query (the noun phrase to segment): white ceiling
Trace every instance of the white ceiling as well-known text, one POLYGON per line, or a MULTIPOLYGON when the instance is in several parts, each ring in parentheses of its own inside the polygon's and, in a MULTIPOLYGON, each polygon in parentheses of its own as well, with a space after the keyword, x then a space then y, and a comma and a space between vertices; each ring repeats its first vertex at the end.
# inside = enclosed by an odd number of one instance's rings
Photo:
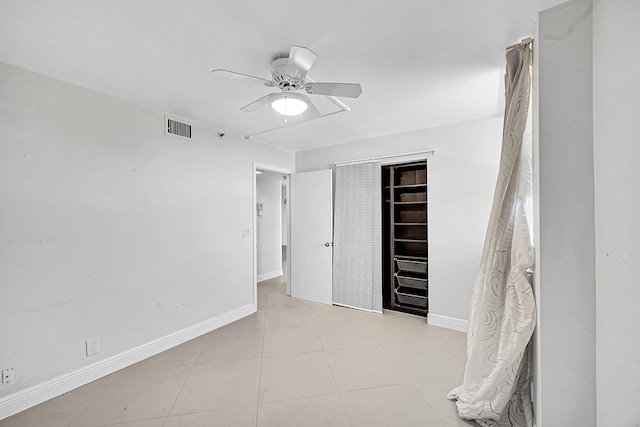
MULTIPOLYGON (((269 65, 274 54, 287 53, 292 44, 308 47, 319 56, 309 75, 314 81, 359 82, 364 92, 358 99, 342 99, 352 110, 259 135, 254 138, 295 151, 492 116, 503 110, 503 90, 504 48, 532 34, 538 12, 566 0, 237 0, 40 0, 0 0, 0 61, 204 123, 243 136, 282 125, 282 119, 271 113, 269 107, 250 114, 238 109, 273 90, 254 80, 230 79, 211 73, 212 68, 225 68, 270 79, 269 65)), ((323 114, 336 110, 326 98, 317 95, 312 98, 323 114)))

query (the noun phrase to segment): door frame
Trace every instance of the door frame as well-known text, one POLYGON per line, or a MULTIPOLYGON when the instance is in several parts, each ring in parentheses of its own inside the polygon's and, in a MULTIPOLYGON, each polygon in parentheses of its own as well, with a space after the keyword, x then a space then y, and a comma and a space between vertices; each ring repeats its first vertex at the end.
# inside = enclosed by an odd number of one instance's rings
MULTIPOLYGON (((287 233, 286 252, 286 259, 290 260, 290 200, 290 175, 294 172, 290 169, 257 162, 252 162, 252 201, 253 239, 253 296, 254 312, 258 310, 257 283, 257 212, 256 208, 257 204, 257 176, 256 171, 259 170, 286 175, 287 183, 286 187, 287 191, 286 198, 287 201, 286 208, 287 217, 286 222, 287 233)), ((286 268, 287 282, 287 295, 290 295, 290 262, 287 262, 286 268)))

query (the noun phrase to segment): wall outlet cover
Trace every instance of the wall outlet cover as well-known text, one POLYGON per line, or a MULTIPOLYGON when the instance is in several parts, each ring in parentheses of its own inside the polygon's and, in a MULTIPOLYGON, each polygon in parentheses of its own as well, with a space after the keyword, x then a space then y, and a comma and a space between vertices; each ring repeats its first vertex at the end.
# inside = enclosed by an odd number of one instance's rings
POLYGON ((90 356, 99 352, 100 352, 101 348, 100 338, 98 337, 94 337, 96 338, 91 338, 86 341, 86 356, 90 356))
POLYGON ((2 369, 1 376, 2 374, 2 384, 10 384, 14 382, 15 378, 15 372, 14 368, 4 368, 6 369, 2 369))

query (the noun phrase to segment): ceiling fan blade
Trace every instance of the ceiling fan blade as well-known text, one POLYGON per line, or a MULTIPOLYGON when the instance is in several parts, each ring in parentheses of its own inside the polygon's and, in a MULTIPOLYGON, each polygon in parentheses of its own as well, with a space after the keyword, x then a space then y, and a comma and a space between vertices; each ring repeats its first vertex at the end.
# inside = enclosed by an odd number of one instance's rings
POLYGON ((354 98, 359 97, 362 92, 361 84, 353 83, 323 83, 316 82, 312 83, 307 83, 304 87, 307 94, 317 94, 321 95, 354 98))
POLYGON ((211 72, 221 74, 233 78, 248 78, 258 80, 262 82, 267 86, 274 87, 275 83, 269 80, 254 76, 242 73, 224 69, 215 69, 211 72))
POLYGON ((260 108, 271 103, 281 95, 278 93, 272 93, 260 98, 257 100, 241 108, 241 111, 247 112, 251 112, 255 111, 260 108))
POLYGON ((294 79, 304 79, 307 73, 317 59, 317 55, 307 48, 294 45, 291 48, 289 55, 285 74, 294 79))

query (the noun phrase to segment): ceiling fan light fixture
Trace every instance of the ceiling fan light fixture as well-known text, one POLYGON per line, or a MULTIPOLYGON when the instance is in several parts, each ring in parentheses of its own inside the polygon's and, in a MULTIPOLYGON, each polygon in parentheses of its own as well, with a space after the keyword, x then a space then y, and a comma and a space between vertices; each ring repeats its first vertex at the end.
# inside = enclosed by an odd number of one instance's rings
POLYGON ((287 116, 296 116, 301 114, 305 112, 309 107, 307 103, 304 99, 300 97, 294 96, 296 94, 286 94, 272 102, 271 107, 277 112, 282 115, 287 116))

